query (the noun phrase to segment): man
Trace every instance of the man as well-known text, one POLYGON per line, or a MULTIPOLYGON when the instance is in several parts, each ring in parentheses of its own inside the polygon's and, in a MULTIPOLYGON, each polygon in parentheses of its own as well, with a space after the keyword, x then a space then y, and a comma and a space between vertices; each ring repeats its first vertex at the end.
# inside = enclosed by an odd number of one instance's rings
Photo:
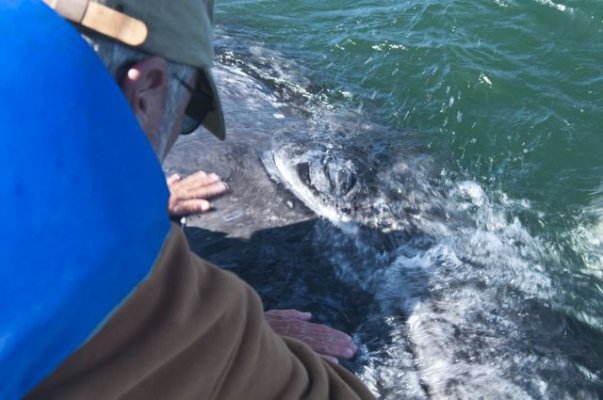
MULTIPOLYGON (((116 78, 154 149, 158 157, 162 161, 180 134, 192 133, 202 122, 219 139, 225 138, 225 127, 218 96, 209 68, 213 60, 213 51, 210 44, 211 30, 201 33, 193 28, 189 38, 175 39, 184 41, 195 40, 206 45, 203 56, 192 56, 183 44, 178 51, 171 51, 170 44, 160 41, 157 53, 166 51, 173 61, 169 61, 161 57, 149 57, 147 53, 127 47, 99 35, 83 22, 88 30, 83 34, 116 78), (197 70, 186 62, 201 67, 200 82, 195 86, 194 82, 197 70), (192 94, 194 102, 187 102, 192 94), (164 103, 166 112, 162 113, 164 103), (179 130, 178 125, 185 125, 179 130)), ((294 310, 272 310, 266 314, 267 320, 276 332, 301 340, 336 363, 338 358, 351 358, 358 349, 348 335, 324 325, 309 323, 311 315, 294 310)), ((207 211, 210 207, 207 197, 222 194, 227 188, 217 175, 200 172, 183 179, 175 174, 168 179, 171 195, 168 209, 171 216, 176 216, 207 211)), ((47 1, 65 8, 68 1, 47 1)), ((180 14, 179 19, 185 18, 180 14)), ((207 24, 213 23, 208 19, 207 24)), ((149 40, 156 40, 151 36, 149 40)), ((102 31, 102 26, 97 29, 102 31)))
MULTIPOLYGON (((105 326, 30 394, 32 398, 294 398, 371 398, 370 393, 345 370, 321 360, 315 353, 298 342, 278 337, 266 324, 257 295, 238 279, 203 262, 191 253, 181 232, 173 227, 149 278, 111 317, 105 326)), ((167 6, 167 2, 137 1, 104 2, 109 8, 99 3, 76 0, 51 1, 53 7, 84 29, 90 42, 120 83, 124 94, 157 155, 162 160, 177 138, 183 125, 202 121, 207 128, 219 137, 224 135, 224 126, 219 103, 209 70, 211 63, 212 2, 185 1, 167 6), (165 58, 114 45, 95 31, 132 46, 141 45, 144 50, 185 64, 169 63, 165 58)), ((309 316, 302 314, 293 316, 303 323, 309 316)))

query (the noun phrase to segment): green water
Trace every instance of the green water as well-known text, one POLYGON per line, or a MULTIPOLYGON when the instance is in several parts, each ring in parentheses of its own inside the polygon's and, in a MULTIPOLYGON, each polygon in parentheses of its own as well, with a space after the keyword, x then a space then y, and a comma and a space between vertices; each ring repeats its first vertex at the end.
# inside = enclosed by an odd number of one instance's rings
POLYGON ((416 1, 273 1, 224 0, 218 3, 216 17, 220 32, 278 51, 282 58, 293 60, 328 102, 363 112, 365 116, 401 132, 401 139, 410 135, 435 162, 446 176, 477 181, 491 193, 501 194, 528 204, 520 212, 509 208, 509 214, 518 217, 534 236, 544 238, 559 254, 559 264, 549 267, 567 296, 559 302, 574 314, 596 316, 603 305, 602 230, 595 228, 603 211, 603 132, 603 2, 582 0, 557 3, 547 0, 505 1, 426 0, 416 1))
POLYGON ((363 106, 374 117, 400 129, 410 130, 420 137, 430 153, 447 168, 467 174, 514 196, 538 202, 538 207, 550 212, 578 211, 588 204, 603 178, 603 135, 600 131, 603 123, 603 2, 577 1, 557 4, 545 1, 505 2, 433 1, 222 1, 218 6, 217 22, 226 26, 245 27, 244 34, 271 48, 277 49, 312 71, 312 80, 328 86, 331 97, 341 99, 341 93, 350 94, 348 102, 363 106))

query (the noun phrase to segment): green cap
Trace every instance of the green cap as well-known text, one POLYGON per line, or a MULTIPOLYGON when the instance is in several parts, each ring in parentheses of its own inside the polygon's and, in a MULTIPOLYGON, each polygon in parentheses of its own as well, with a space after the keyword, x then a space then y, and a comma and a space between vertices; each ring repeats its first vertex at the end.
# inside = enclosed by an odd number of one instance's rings
POLYGON ((43 0, 65 18, 88 29, 95 31, 122 43, 165 58, 171 61, 192 66, 201 70, 207 79, 200 79, 200 87, 212 98, 213 108, 204 119, 203 125, 218 138, 223 140, 225 136, 225 127, 221 104, 211 69, 214 57, 213 46, 213 0, 180 0, 176 1, 160 0, 43 0))

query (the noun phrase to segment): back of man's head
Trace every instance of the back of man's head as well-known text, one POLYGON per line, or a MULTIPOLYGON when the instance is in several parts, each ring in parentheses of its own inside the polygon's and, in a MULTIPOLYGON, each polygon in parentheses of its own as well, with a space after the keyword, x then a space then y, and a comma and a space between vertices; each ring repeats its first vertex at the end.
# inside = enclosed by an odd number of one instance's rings
MULTIPOLYGON (((64 17, 72 22, 94 42, 103 37, 115 42, 120 46, 128 46, 133 53, 159 55, 174 64, 181 64, 193 67, 202 73, 199 82, 199 89, 209 95, 212 100, 212 109, 204 118, 203 125, 220 139, 224 139, 225 129, 221 106, 211 70, 214 56, 213 47, 213 0, 180 0, 174 1, 148 0, 43 0, 64 17)), ((106 57, 101 53, 101 58, 108 64, 106 57)), ((118 68, 108 65, 116 73, 118 68)))

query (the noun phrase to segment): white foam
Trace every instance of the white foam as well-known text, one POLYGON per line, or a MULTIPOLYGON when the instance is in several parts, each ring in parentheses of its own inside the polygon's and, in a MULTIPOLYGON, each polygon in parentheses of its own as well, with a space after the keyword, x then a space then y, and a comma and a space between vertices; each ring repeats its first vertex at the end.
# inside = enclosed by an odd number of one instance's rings
MULTIPOLYGON (((492 193, 473 180, 453 182, 442 173, 436 187, 423 166, 431 162, 424 155, 404 154, 357 179, 365 203, 354 203, 359 198, 351 196, 347 208, 309 187, 295 167, 311 158, 340 153, 359 163, 375 155, 368 152, 348 153, 357 150, 352 146, 363 134, 370 135, 376 127, 362 123, 361 115, 339 114, 326 106, 315 111, 299 136, 287 131, 263 158, 267 170, 316 214, 334 223, 341 231, 339 236, 328 230, 323 238, 331 247, 332 253, 326 255, 338 269, 337 276, 344 282, 372 293, 380 311, 371 317, 382 321, 388 328, 389 341, 380 349, 361 354, 367 361, 361 376, 374 392, 385 398, 501 398, 555 397, 551 393, 566 395, 559 387, 563 382, 548 382, 539 375, 539 368, 571 371, 572 361, 554 349, 544 350, 537 354, 526 343, 524 302, 546 306, 559 295, 548 271, 560 266, 561 259, 552 245, 530 234, 517 217, 518 212, 532 212, 529 202, 511 199, 503 193, 492 193), (409 233, 391 250, 375 250, 361 240, 365 227, 381 232, 387 239, 398 231, 409 233), (306 150, 298 153, 285 151, 282 144, 299 141, 303 133, 308 141, 306 150), (336 134, 355 130, 359 136, 346 135, 340 143, 331 138, 336 134), (345 241, 355 243, 356 255, 343 245, 345 241)), ((601 248, 603 222, 589 230, 583 227, 575 232, 577 250, 582 246, 592 249, 589 267, 592 276, 601 279, 601 248)), ((264 90, 259 94, 273 105, 266 118, 273 122, 276 115, 284 115, 283 122, 290 120, 280 99, 264 90)), ((597 327, 597 309, 582 319, 597 327)), ((243 79, 239 90, 258 90, 243 79)), ((492 79, 482 74, 479 78, 484 85, 492 86, 492 79)), ((254 48, 254 55, 263 53, 254 48)), ((586 367, 585 376, 591 373, 586 367)))

